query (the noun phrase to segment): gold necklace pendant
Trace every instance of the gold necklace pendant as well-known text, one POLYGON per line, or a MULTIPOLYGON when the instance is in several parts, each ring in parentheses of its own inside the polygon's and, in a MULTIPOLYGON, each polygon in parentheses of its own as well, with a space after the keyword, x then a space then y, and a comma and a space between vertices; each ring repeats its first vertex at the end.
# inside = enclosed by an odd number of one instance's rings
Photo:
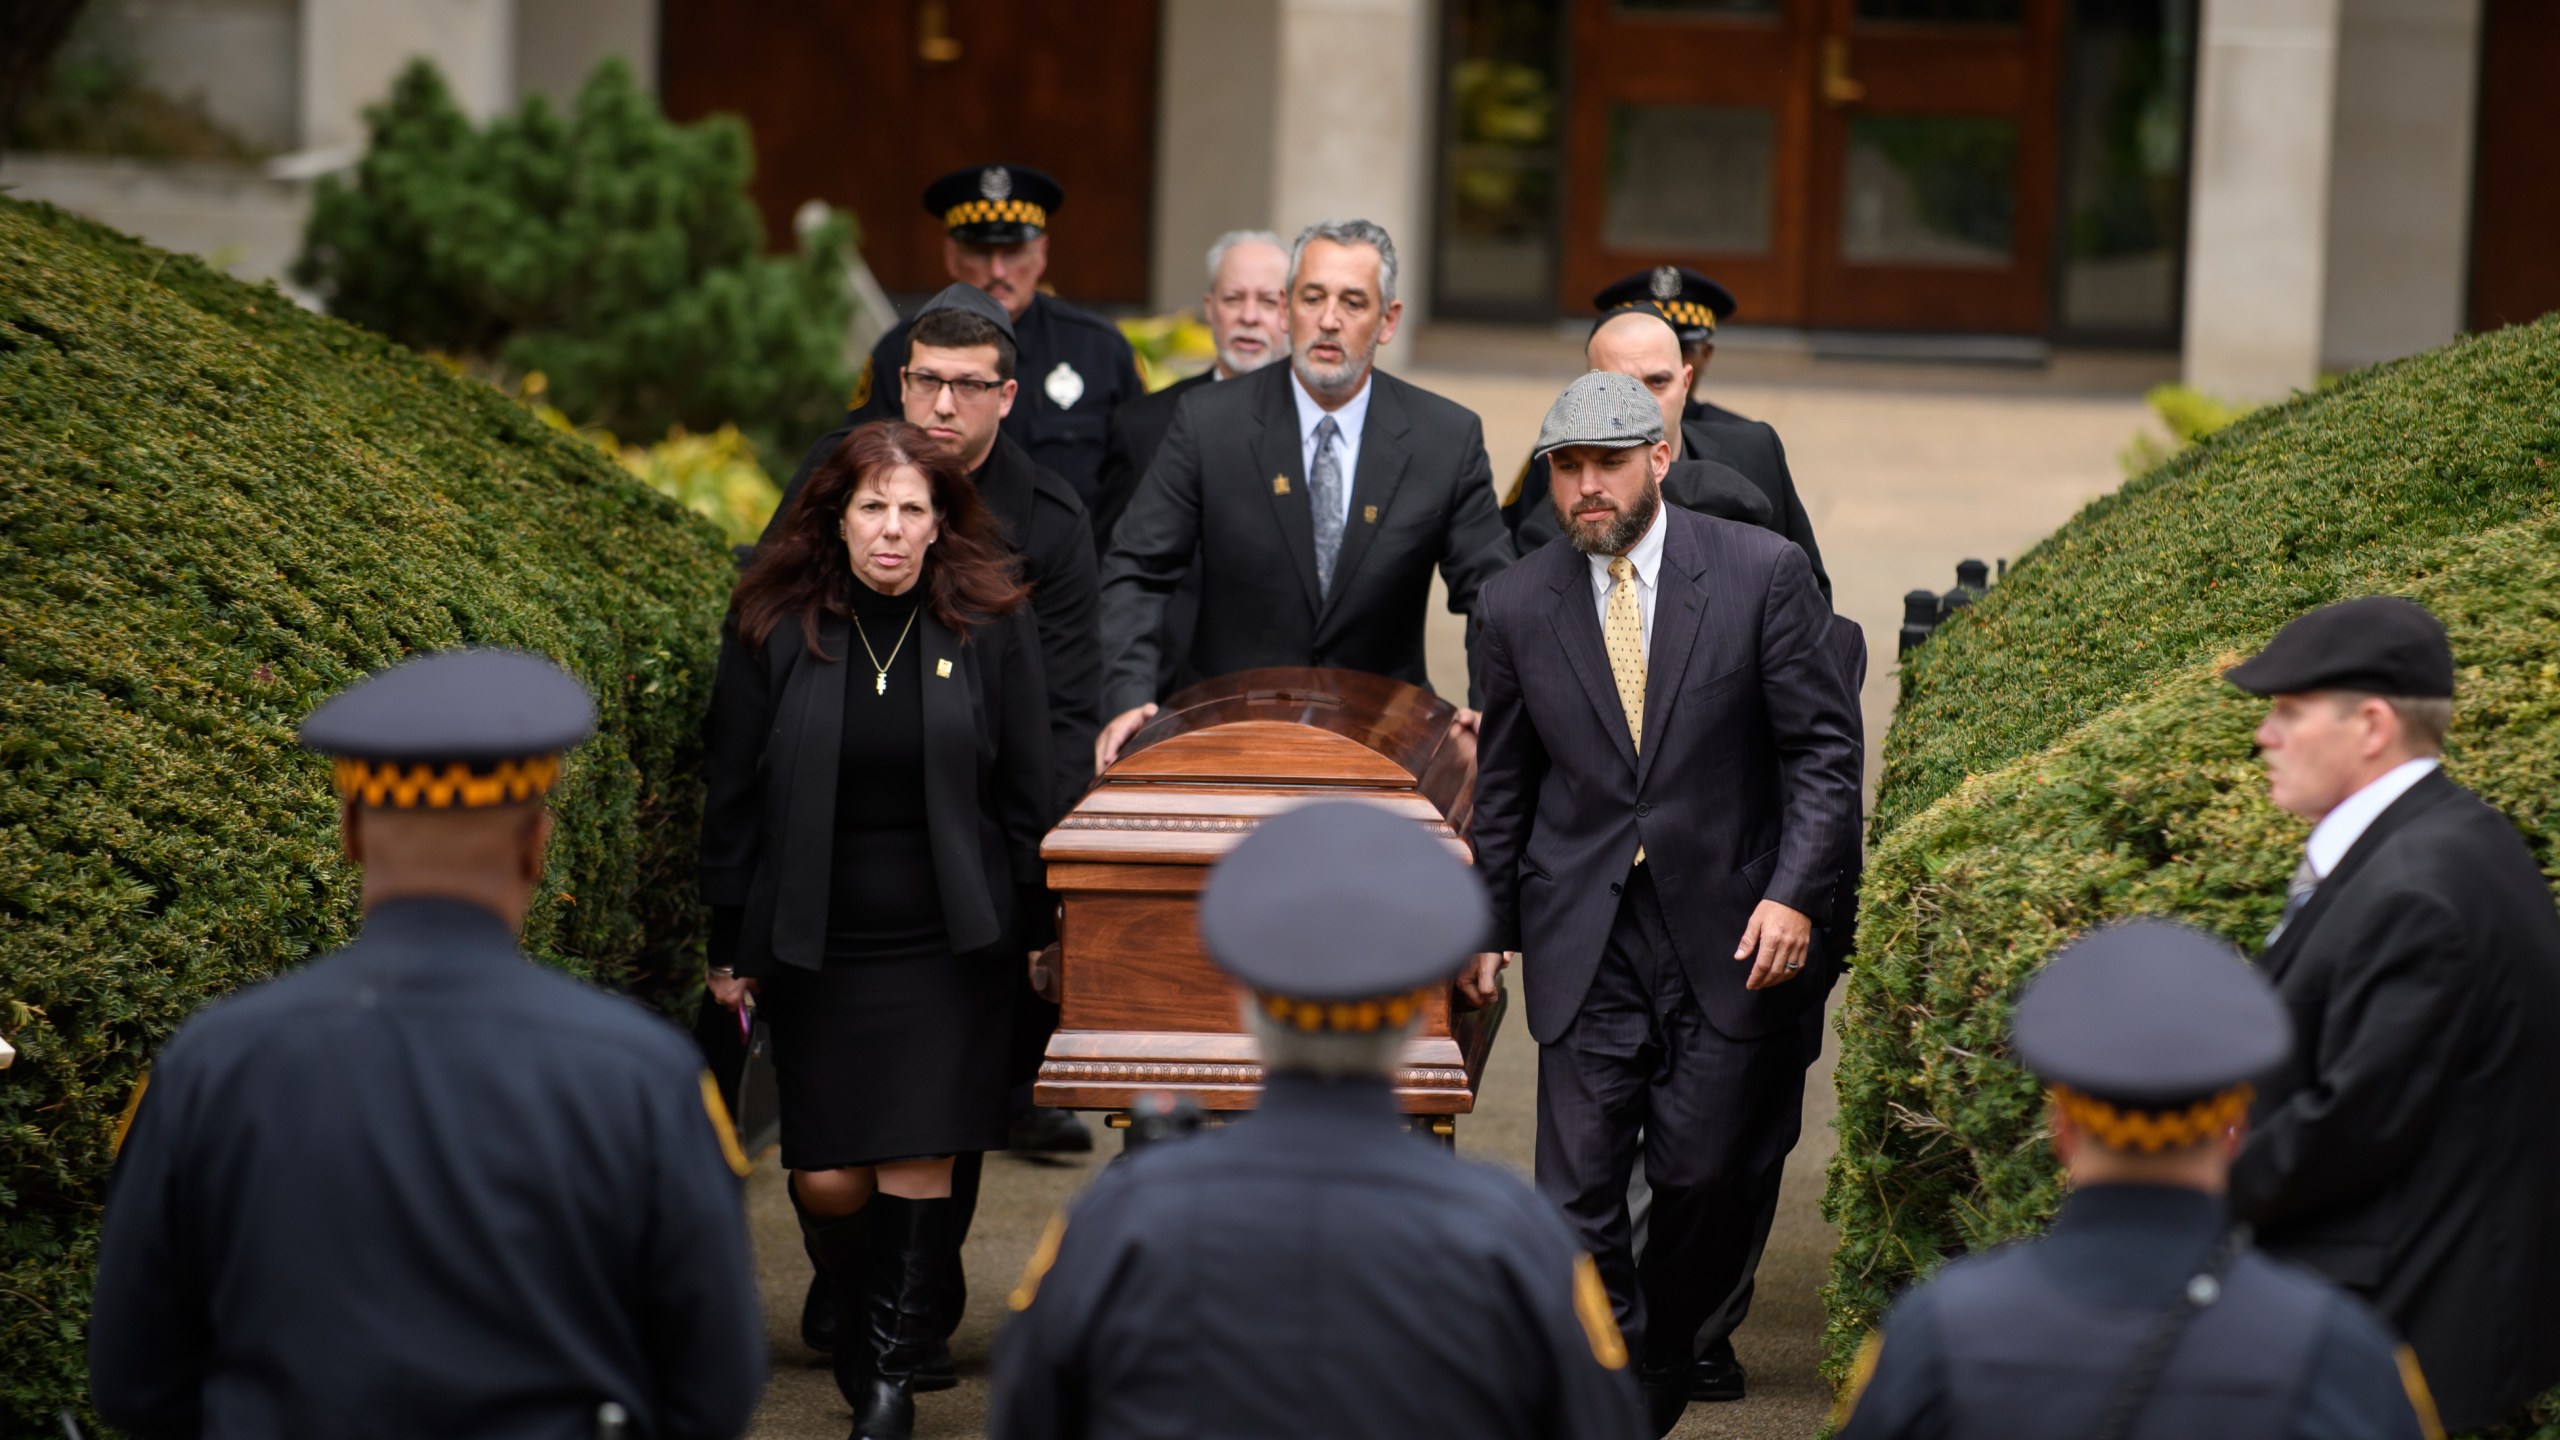
POLYGON ((858 614, 851 616, 860 640, 875 669, 875 695, 885 695, 887 671, 896 658, 913 627, 916 611, 912 608, 897 640, 893 645, 888 661, 883 662, 868 641, 867 633, 858 614))

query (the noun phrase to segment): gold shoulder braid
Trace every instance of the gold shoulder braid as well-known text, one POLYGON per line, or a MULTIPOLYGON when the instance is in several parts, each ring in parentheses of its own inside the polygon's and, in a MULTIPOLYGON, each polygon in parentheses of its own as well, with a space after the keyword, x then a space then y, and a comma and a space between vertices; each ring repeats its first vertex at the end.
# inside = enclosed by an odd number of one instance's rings
POLYGON ((1589 1253, 1578 1253, 1575 1258, 1573 1284, 1574 1308, 1594 1358, 1605 1370, 1623 1370, 1628 1362, 1628 1353, 1604 1284, 1589 1253))
POLYGON ((1017 1285, 1010 1294, 1007 1302, 1010 1310, 1017 1313, 1027 1310, 1034 1302, 1041 1283, 1056 1261, 1067 1224, 1063 1212, 1054 1212, 1047 1223, 1017 1285))

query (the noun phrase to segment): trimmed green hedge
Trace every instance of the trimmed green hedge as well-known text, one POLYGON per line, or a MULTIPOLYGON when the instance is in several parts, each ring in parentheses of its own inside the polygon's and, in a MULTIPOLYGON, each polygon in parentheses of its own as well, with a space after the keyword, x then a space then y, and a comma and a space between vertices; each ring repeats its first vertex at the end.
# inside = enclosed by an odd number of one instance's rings
POLYGON ((597 693, 603 728, 569 763, 546 885, 527 926, 531 947, 547 961, 679 1008, 697 969, 691 862, 699 802, 694 751, 731 564, 715 529, 488 386, 456 377, 387 341, 52 209, 0 200, 0 784, 0 1028, 21 1052, 0 1093, 0 1434, 51 1433, 53 1411, 84 1393, 82 1340, 101 1191, 115 1119, 153 1051, 198 1005, 344 941, 355 923, 356 878, 338 856, 327 764, 295 747, 293 729, 318 699, 407 652, 474 642, 517 645, 559 658, 597 693))
MULTIPOLYGON (((2015 991, 2059 944, 2092 924, 2138 914, 2179 915, 2254 950, 2275 917, 2306 828, 2270 805, 2250 737, 2264 707, 2217 678, 2298 611, 2361 592, 2408 593, 2445 619, 2462 669, 2448 770, 2516 820, 2548 873, 2560 878, 2560 400, 2560 316, 2352 376, 2336 388, 2251 417, 2093 505, 2013 567, 2006 582, 1940 632, 1905 671, 1862 896, 1861 961, 1843 999, 1839 1143, 1824 1209, 1843 1229, 1829 1287, 1828 1359, 1835 1379, 1894 1291, 1948 1256, 2043 1226, 2061 1198, 2035 1083, 2006 1060, 2005 1029, 2015 991)), ((2560 1436, 2558 1394, 2540 1403, 2538 1435, 2560 1436)))

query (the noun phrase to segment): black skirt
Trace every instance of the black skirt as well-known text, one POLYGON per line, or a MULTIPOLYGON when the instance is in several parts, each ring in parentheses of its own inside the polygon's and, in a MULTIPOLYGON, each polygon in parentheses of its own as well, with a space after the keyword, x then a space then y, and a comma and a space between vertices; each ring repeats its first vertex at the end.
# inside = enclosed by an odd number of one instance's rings
MULTIPOLYGON (((1007 1064, 1012 1002, 1021 962, 1006 963, 1007 946, 956 956, 942 943, 919 943, 910 915, 907 923, 853 927, 834 917, 823 967, 816 972, 785 966, 761 981, 760 1012, 769 1024, 780 1093, 781 1161, 789 1169, 819 1170, 1004 1148, 1007 1136, 1007 1064)), ((917 885, 938 922, 930 866, 913 850, 840 831, 837 846, 869 853, 846 856, 868 880, 878 920, 889 920, 888 895, 917 885)))

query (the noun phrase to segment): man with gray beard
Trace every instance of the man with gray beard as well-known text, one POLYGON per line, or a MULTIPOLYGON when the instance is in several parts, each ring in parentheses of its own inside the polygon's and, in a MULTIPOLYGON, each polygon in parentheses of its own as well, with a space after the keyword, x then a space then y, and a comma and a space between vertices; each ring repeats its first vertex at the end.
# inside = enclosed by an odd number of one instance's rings
POLYGON ((1376 349, 1393 337, 1401 317, 1394 246, 1384 229, 1366 220, 1328 220, 1306 228, 1291 249, 1288 295, 1291 363, 1196 389, 1179 400, 1170 430, 1116 526, 1103 568, 1104 728, 1094 747, 1099 772, 1155 711, 1166 668, 1161 629, 1168 602, 1197 557, 1202 603, 1187 657, 1191 673, 1204 678, 1263 666, 1328 666, 1368 671, 1427 687, 1423 626, 1433 567, 1446 579, 1453 611, 1467 614, 1479 587, 1506 565, 1512 552, 1494 500, 1479 418, 1461 406, 1373 369, 1376 349))

